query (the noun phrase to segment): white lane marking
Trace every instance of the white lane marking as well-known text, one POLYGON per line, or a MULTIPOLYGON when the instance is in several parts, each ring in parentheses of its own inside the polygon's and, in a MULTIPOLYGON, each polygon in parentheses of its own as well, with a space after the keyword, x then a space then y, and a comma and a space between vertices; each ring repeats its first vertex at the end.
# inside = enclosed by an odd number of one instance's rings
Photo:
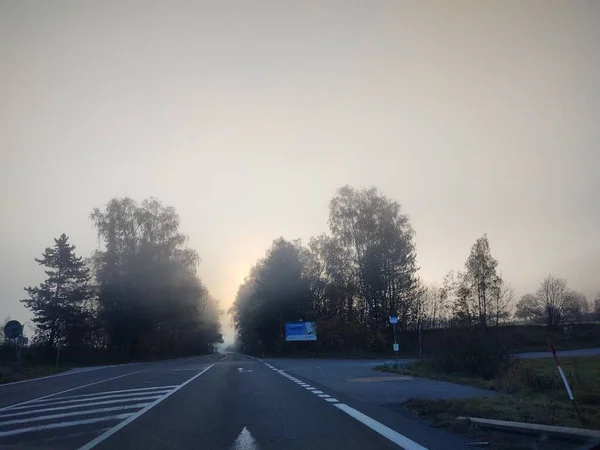
MULTIPOLYGON (((167 386, 161 386, 141 388, 121 390, 99 392, 95 393, 74 395, 66 397, 56 397, 57 399, 62 398, 74 398, 91 397, 99 395, 117 394, 133 392, 138 392, 137 396, 138 395, 146 395, 146 393, 140 391, 163 390, 167 391, 178 386, 176 385, 169 385, 167 386)), ((38 401, 51 401, 52 399, 48 400, 44 400, 38 401)))
POLYGON ((325 401, 332 403, 337 402, 339 401, 335 398, 331 397, 332 398, 325 398, 325 401))
POLYGON ((203 374, 215 365, 211 364, 200 372, 183 383, 168 393, 150 404, 143 409, 132 415, 131 415, 125 420, 101 435, 79 448, 78 450, 89 450, 93 448, 121 429, 123 428, 164 400, 172 395, 203 374))
POLYGON ((87 410, 56 414, 41 416, 30 417, 22 419, 11 420, 4 422, 0 422, 0 426, 4 426, 48 420, 81 415, 86 415, 110 412, 121 411, 128 409, 134 409, 141 408, 148 405, 148 403, 141 403, 143 404, 129 405, 125 405, 114 407, 102 408, 87 410))
POLYGON ((60 395, 69 392, 87 387, 109 381, 121 378, 140 372, 144 370, 139 370, 132 372, 126 374, 113 377, 90 383, 65 390, 26 401, 16 404, 1 408, 0 407, 0 411, 8 410, 23 405, 37 401, 47 398, 60 395))
POLYGON ((227 358, 228 355, 226 353, 223 357, 223 359, 222 357, 220 361, 222 361, 227 358))
MULTIPOLYGON (((23 416, 42 413, 46 412, 50 412, 71 409, 101 405, 106 404, 113 404, 117 402, 98 402, 96 403, 90 403, 83 405, 75 405, 59 407, 47 408, 42 409, 38 410, 33 410, 18 412, 14 412, 10 414, 0 416, 0 419, 7 418, 12 418, 18 416, 23 416)), ((117 406, 114 408, 142 408, 148 405, 150 403, 146 402, 132 405, 127 405, 117 406)))
MULTIPOLYGON (((66 406, 62 406, 39 410, 30 410, 26 411, 26 414, 31 414, 36 412, 57 410, 70 409, 85 407, 92 405, 102 405, 120 403, 132 402, 137 401, 154 400, 158 397, 154 396, 148 397, 141 397, 121 399, 107 400, 90 403, 70 405, 66 406)), ((49 405, 26 405, 19 407, 11 409, 11 411, 38 407, 39 406, 51 406, 49 405)))
POLYGON ((315 394, 323 394, 323 391, 317 390, 313 390, 312 393, 315 394))
POLYGON ((119 420, 125 419, 133 415, 130 413, 124 414, 96 418, 77 421, 63 422, 18 429, 2 432, 0 432, 0 437, 10 436, 32 432, 60 428, 96 423, 104 421, 119 420))
POLYGON ((384 437, 406 450, 427 450, 426 448, 397 432, 377 421, 349 406, 342 403, 336 403, 334 406, 365 425, 384 437))
POLYGON ((258 447, 253 437, 247 428, 248 427, 244 427, 234 442, 231 448, 233 450, 258 450, 258 447))
POLYGON ((94 394, 90 394, 78 396, 55 397, 55 398, 41 400, 36 402, 33 402, 32 405, 54 404, 83 402, 116 398, 122 398, 140 396, 148 396, 152 395, 159 396, 169 392, 170 389, 164 389, 160 390, 155 390, 143 392, 118 393, 107 395, 108 393, 101 392, 94 394))
POLYGON ((149 400, 153 400, 159 398, 165 394, 145 393, 139 393, 135 395, 143 395, 146 397, 138 397, 128 398, 132 396, 118 396, 113 395, 109 396, 97 397, 91 399, 87 398, 58 400, 58 401, 50 403, 34 403, 13 408, 16 410, 20 409, 33 408, 41 406, 56 405, 72 404, 92 401, 95 402, 98 400, 115 400, 128 401, 149 400), (128 397, 126 398, 121 398, 123 397, 128 397))
POLYGON ((306 387, 304 388, 310 391, 315 390, 316 390, 316 388, 309 386, 310 387, 306 387))
POLYGON ((328 398, 331 397, 327 394, 318 394, 318 397, 324 398, 328 398))

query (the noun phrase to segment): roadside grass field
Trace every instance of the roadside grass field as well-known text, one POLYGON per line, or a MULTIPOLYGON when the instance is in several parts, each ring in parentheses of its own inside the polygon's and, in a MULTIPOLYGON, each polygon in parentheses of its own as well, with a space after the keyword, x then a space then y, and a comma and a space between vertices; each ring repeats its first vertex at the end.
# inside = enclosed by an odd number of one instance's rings
POLYGON ((485 380, 464 374, 449 375, 435 372, 427 360, 418 361, 412 365, 398 368, 378 366, 376 370, 380 370, 464 384, 493 390, 502 394, 488 397, 448 400, 430 400, 416 397, 405 402, 404 406, 439 426, 454 428, 461 427, 456 418, 460 416, 466 416, 583 428, 600 429, 600 356, 561 358, 560 361, 581 411, 583 418, 583 424, 579 421, 572 403, 569 399, 553 358, 547 358, 524 360, 515 359, 493 380, 485 380))
POLYGON ((35 366, 24 366, 20 372, 16 365, 0 365, 0 384, 19 381, 51 375, 70 370, 70 367, 35 366))

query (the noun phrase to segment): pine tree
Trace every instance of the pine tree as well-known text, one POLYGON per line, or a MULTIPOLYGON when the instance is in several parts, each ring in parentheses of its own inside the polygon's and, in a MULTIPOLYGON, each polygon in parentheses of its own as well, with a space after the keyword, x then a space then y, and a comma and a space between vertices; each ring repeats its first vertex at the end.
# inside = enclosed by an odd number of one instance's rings
POLYGON ((79 344, 90 324, 91 314, 88 303, 92 296, 89 271, 81 257, 76 257, 74 252, 75 246, 69 244, 67 235, 63 233, 55 242, 54 246, 46 248, 41 259, 34 260, 46 268, 47 279, 37 287, 26 287, 29 298, 21 300, 34 314, 34 321, 40 331, 40 337, 47 342, 49 346, 55 346, 60 342, 64 342, 69 345, 75 345, 79 344))

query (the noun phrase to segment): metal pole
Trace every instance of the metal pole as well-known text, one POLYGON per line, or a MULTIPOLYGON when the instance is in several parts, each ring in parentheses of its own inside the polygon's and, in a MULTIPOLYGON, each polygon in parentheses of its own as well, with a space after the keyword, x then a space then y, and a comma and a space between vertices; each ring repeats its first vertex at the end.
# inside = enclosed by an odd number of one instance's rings
MULTIPOLYGON (((396 326, 397 326, 394 322, 393 326, 394 338, 394 345, 396 348, 397 343, 396 334, 396 326)), ((398 352, 399 351, 395 350, 396 362, 396 368, 400 367, 399 366, 398 357, 398 352)))
POLYGON ((581 424, 583 424, 583 419, 579 408, 566 377, 558 359, 555 349, 551 341, 550 336, 547 336, 546 339, 554 358, 561 378, 563 382, 570 400, 571 400, 575 410, 581 424))
POLYGON ((17 338, 13 341, 15 342, 16 354, 18 367, 18 371, 21 372, 22 371, 21 354, 19 342, 19 338, 17 338))
POLYGON ((422 325, 423 324, 419 323, 419 331, 418 329, 419 335, 419 354, 418 352, 420 358, 422 354, 422 325))
POLYGON ((59 364, 60 350, 61 346, 59 342, 57 348, 56 365, 57 368, 59 364))

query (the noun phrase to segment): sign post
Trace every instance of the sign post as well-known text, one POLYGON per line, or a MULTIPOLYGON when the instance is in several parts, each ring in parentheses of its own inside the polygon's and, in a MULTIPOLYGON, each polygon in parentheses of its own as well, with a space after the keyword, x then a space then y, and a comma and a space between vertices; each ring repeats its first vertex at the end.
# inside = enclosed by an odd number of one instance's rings
POLYGON ((21 348, 23 329, 21 323, 15 320, 11 320, 5 324, 4 333, 6 338, 14 341, 16 350, 16 355, 19 371, 21 371, 21 348))
POLYGON ((59 328, 59 334, 57 344, 57 346, 56 367, 60 366, 59 365, 60 352, 62 344, 62 338, 64 334, 65 328, 65 323, 61 321, 59 328))
POLYGON ((396 329, 398 321, 398 317, 396 316, 389 316, 389 320, 390 324, 392 324, 393 328, 394 340, 393 349, 395 353, 396 361, 396 369, 398 369, 399 365, 398 358, 399 344, 398 346, 397 340, 396 329))

